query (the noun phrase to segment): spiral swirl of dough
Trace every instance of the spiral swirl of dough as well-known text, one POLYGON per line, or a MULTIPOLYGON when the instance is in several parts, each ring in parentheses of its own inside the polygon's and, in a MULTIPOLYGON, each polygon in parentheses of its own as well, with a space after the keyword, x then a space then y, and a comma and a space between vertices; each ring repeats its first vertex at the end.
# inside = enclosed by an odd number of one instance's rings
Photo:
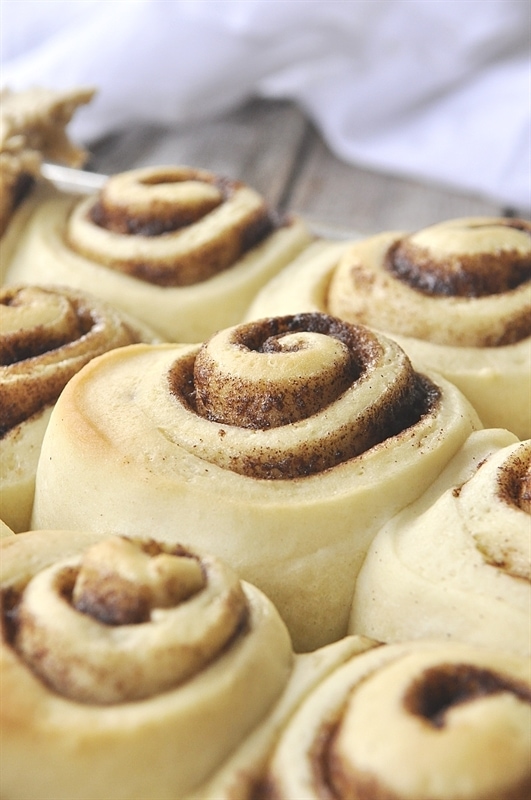
POLYGON ((201 282, 228 268, 248 250, 255 246, 273 230, 275 223, 263 199, 257 192, 241 183, 218 177, 206 171, 183 167, 148 167, 111 176, 97 198, 88 198, 74 207, 68 223, 67 238, 71 246, 82 255, 106 266, 160 286, 185 286, 201 282))
POLYGON ((284 730, 272 759, 267 786, 260 796, 262 800, 321 800, 332 797, 342 800, 426 800, 524 800, 531 790, 531 688, 528 659, 508 656, 498 651, 433 640, 429 642, 382 646, 362 654, 340 667, 309 696, 284 730))
POLYGON ((175 409, 175 433, 180 445, 210 462, 253 478, 272 479, 291 479, 321 472, 357 456, 418 422, 437 400, 438 388, 414 372, 405 354, 391 341, 369 332, 365 327, 348 325, 327 315, 302 314, 254 322, 222 331, 203 345, 193 360, 177 362, 170 376, 171 391, 177 402, 175 409), (223 439, 223 448, 219 447, 220 435, 223 439))
POLYGON ((270 709, 288 680, 292 664, 292 650, 287 632, 272 604, 252 586, 243 583, 218 559, 177 545, 167 546, 153 540, 65 531, 40 531, 2 539, 2 704, 2 788, 9 797, 40 796, 67 798, 180 797, 203 781, 270 709), (20 764, 29 758, 43 769, 21 771, 20 764))
POLYGON ((4 288, 0 292, 0 403, 2 411, 0 425, 0 476, 2 484, 0 495, 0 515, 17 532, 28 529, 31 511, 36 465, 45 428, 54 403, 69 379, 91 359, 111 349, 142 341, 149 342, 159 340, 146 326, 130 319, 90 294, 62 287, 26 285, 4 288))
POLYGON ((443 345, 483 348, 501 347, 519 342, 531 335, 531 223, 513 219, 465 218, 437 224, 410 235, 385 234, 347 250, 330 283, 328 300, 330 313, 386 331, 443 345))
POLYGON ((432 369, 454 383, 472 403, 485 426, 507 428, 523 440, 531 436, 531 281, 531 224, 525 220, 486 217, 452 220, 429 227, 411 235, 398 231, 385 232, 369 238, 344 242, 317 241, 269 282, 257 295, 244 318, 251 320, 270 315, 317 311, 329 313, 354 323, 364 324, 396 340, 419 369, 432 369))
POLYGON ((135 531, 171 542, 178 528, 181 542, 216 553, 274 600, 290 630, 296 650, 310 650, 345 635, 355 579, 369 542, 382 523, 421 494, 480 421, 456 388, 438 378, 416 373, 401 348, 381 335, 318 313, 269 319, 225 329, 201 345, 140 345, 115 351, 86 366, 66 388, 48 426, 38 471, 32 527, 113 530, 131 536, 135 531), (74 443, 82 435, 84 453, 74 443))
POLYGON ((236 576, 219 563, 205 557, 201 561, 185 552, 173 552, 149 542, 143 547, 123 538, 114 538, 95 545, 79 558, 58 562, 32 578, 18 603, 14 647, 27 665, 58 693, 79 702, 107 704, 138 700, 171 689, 202 669, 221 652, 245 621, 246 598, 236 576))
POLYGON ((2 417, 0 433, 4 434, 56 400, 69 379, 90 359, 110 349, 145 340, 140 324, 136 329, 126 322, 122 316, 106 304, 89 295, 66 288, 29 286, 3 288, 0 297, 2 308, 0 335, 0 399, 2 406, 2 417))
POLYGON ((349 630, 390 642, 434 636, 440 636, 503 649, 527 657, 531 656, 531 639, 529 633, 529 610, 531 606, 530 492, 531 440, 520 442, 504 430, 484 430, 472 434, 462 449, 427 493, 383 527, 372 543, 357 581, 349 630))
POLYGON ((150 325, 164 339, 177 342, 201 342, 215 331, 239 322, 257 291, 311 242, 312 236, 303 220, 293 215, 281 219, 258 192, 243 183, 209 172, 184 166, 154 166, 111 175, 98 194, 80 198, 57 192, 40 203, 32 213, 5 265, 7 285, 37 281, 71 286, 93 292, 111 304, 150 325))

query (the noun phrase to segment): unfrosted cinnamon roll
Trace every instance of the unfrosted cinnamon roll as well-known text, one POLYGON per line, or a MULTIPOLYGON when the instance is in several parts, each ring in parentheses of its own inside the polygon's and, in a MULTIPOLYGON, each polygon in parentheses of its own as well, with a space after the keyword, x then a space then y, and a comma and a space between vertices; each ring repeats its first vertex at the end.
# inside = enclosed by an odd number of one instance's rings
POLYGON ((105 300, 147 322, 165 338, 172 341, 199 342, 219 329, 238 322, 258 289, 312 240, 305 224, 295 217, 280 222, 259 193, 244 184, 206 171, 183 166, 161 166, 137 169, 110 177, 99 195, 75 200, 62 195, 42 204, 28 224, 26 233, 9 266, 6 279, 9 283, 39 279, 96 291, 105 300))
POLYGON ((451 384, 416 373, 402 350, 392 340, 320 313, 268 319, 223 330, 202 345, 136 346, 117 351, 87 366, 65 390, 49 424, 37 480, 33 527, 108 528, 124 533, 134 530, 172 542, 178 529, 182 540, 216 553, 273 599, 288 625, 297 650, 310 650, 344 636, 356 575, 374 533, 391 516, 425 490, 479 422, 470 405, 451 384))
POLYGON ((380 330, 397 341, 417 365, 427 365, 456 384, 475 406, 485 426, 507 428, 521 438, 530 438, 531 431, 531 223, 524 220, 505 218, 465 218, 443 222, 411 234, 393 231, 348 244, 318 243, 290 268, 265 287, 253 303, 248 316, 254 318, 272 314, 319 310, 380 330))
POLYGON ((129 318, 87 293, 55 286, 33 286, 28 285, 0 289, 0 400, 1 410, 0 433, 0 516, 17 532, 28 530, 33 499, 36 466, 45 429, 54 403, 69 379, 89 360, 108 350, 136 342, 158 341, 158 337, 144 325, 129 318))
POLYGON ((389 642, 436 636, 500 648, 531 657, 531 439, 521 443, 505 431, 485 430, 474 433, 436 483, 427 493, 384 526, 373 541, 357 581, 349 629, 389 642))
POLYGON ((500 650, 480 648, 454 642, 434 641, 381 646, 357 656, 336 670, 311 693, 283 731, 273 755, 263 790, 253 795, 253 800, 395 800, 522 800, 531 792, 531 683, 529 659, 507 654, 500 650))
POLYGON ((255 588, 239 581, 233 572, 216 558, 175 545, 168 546, 149 540, 71 531, 36 531, 1 540, 2 641, 0 645, 1 680, 0 685, 0 781, 2 797, 99 800, 183 797, 209 776, 265 716, 283 691, 291 672, 293 656, 287 631, 271 602, 255 588))

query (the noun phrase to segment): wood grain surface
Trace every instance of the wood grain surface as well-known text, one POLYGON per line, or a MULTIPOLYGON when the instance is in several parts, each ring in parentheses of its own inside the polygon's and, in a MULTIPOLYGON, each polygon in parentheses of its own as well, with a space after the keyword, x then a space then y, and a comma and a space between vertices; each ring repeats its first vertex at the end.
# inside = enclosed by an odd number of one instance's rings
POLYGON ((92 148, 91 169, 108 174, 147 165, 182 164, 209 169, 244 181, 261 192, 271 204, 283 210, 292 210, 305 216, 318 231, 342 234, 353 232, 365 235, 392 229, 415 230, 444 219, 473 215, 496 215, 527 216, 520 209, 505 209, 488 199, 463 193, 449 188, 382 173, 347 164, 333 155, 312 124, 296 106, 288 102, 250 99, 246 104, 219 118, 172 129, 162 129, 140 123, 126 132, 105 139, 92 148))

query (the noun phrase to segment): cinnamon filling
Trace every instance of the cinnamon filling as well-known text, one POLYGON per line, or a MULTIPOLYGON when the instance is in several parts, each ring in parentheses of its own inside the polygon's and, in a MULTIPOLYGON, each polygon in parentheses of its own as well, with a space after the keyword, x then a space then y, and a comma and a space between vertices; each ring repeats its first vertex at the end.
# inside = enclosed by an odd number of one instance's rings
MULTIPOLYGON (((517 288, 531 279, 531 251, 526 252, 500 247, 493 252, 467 253, 465 242, 461 253, 447 254, 441 258, 427 247, 422 247, 416 244, 413 237, 407 237, 398 241, 388 252, 385 265, 389 271, 416 290, 429 295, 436 295, 475 298, 504 293, 517 288)), ((517 229, 531 236, 531 225, 508 220, 504 227, 517 229)), ((527 322, 528 333, 520 336, 528 335, 531 330, 531 322, 527 322)), ((482 228, 481 224, 469 228, 469 230, 482 228)), ((493 227, 491 222, 483 227, 493 227)))
POLYGON ((499 674, 473 665, 450 663, 427 669, 419 679, 412 684, 403 699, 404 707, 409 713, 423 718, 431 727, 442 728, 446 725, 446 714, 455 706, 475 700, 482 697, 508 692, 512 694, 519 700, 531 704, 531 693, 528 687, 510 680, 499 674))
POLYGON ((136 237, 161 241, 168 238, 168 249, 162 254, 137 256, 133 248, 127 255, 111 252, 112 244, 108 244, 109 250, 84 236, 83 240, 77 236, 75 223, 70 222, 67 235, 68 244, 82 255, 138 279, 161 287, 183 287, 200 283, 229 268, 243 256, 267 238, 281 223, 262 200, 254 193, 252 202, 246 210, 239 206, 236 214, 227 216, 222 225, 213 222, 211 236, 202 233, 181 246, 173 234, 185 234, 188 227, 203 223, 212 214, 223 213, 223 206, 235 200, 235 195, 245 188, 243 184, 205 171, 188 168, 160 169, 134 171, 110 178, 98 198, 87 210, 84 221, 119 237, 136 237))
MULTIPOLYGON (((368 381, 381 353, 381 344, 367 329, 344 322, 324 314, 307 313, 263 320, 232 328, 223 344, 229 352, 226 365, 215 361, 219 353, 208 341, 193 355, 176 361, 169 374, 170 392, 193 413, 224 427, 220 429, 219 447, 223 448, 225 425, 257 432, 293 425, 320 413, 340 399, 359 381, 368 381), (295 370, 283 372, 284 359, 296 352, 305 363, 299 374, 295 370), (320 348, 308 334, 319 334, 329 338, 326 348, 316 350, 317 355, 312 356, 312 347, 320 348), (256 360, 252 358, 246 371, 240 368, 247 355, 260 354, 258 375, 251 374, 256 360), (238 368, 231 372, 232 363, 238 368)), ((357 420, 342 420, 339 428, 330 431, 318 445, 304 441, 294 450, 276 449, 266 451, 258 445, 251 451, 242 448, 229 464, 236 473, 263 479, 289 479, 308 476, 323 471, 359 455, 415 424, 436 405, 440 397, 440 391, 423 376, 414 372, 409 361, 400 362, 399 375, 391 397, 380 403, 356 411, 357 420)), ((355 399, 346 412, 355 411, 355 399)))
POLYGON ((505 502, 531 515, 531 445, 524 443, 512 454, 504 465, 499 469, 497 479, 497 488, 498 496, 505 502))

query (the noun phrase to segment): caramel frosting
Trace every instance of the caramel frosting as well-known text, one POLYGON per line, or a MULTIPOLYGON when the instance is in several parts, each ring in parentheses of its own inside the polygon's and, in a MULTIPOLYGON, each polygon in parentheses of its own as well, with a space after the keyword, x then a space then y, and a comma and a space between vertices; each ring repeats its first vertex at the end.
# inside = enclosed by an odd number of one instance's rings
POLYGON ((71 166, 81 166, 87 157, 85 151, 72 143, 65 129, 79 107, 88 103, 94 95, 94 90, 89 88, 58 92, 39 87, 35 87, 22 92, 15 92, 5 88, 0 94, 0 235, 5 232, 14 210, 27 193, 34 180, 39 177, 43 158, 71 166))
POLYGON ((128 319, 103 302, 86 293, 60 287, 28 285, 4 288, 0 292, 0 401, 2 409, 0 440, 2 488, 0 510, 6 521, 18 531, 27 529, 31 507, 34 476, 40 444, 51 408, 69 379, 89 360, 108 350, 141 341, 156 341, 157 337, 143 325, 128 319))
POLYGON ((180 798, 205 780, 273 706, 286 684, 293 664, 288 633, 271 603, 253 587, 241 582, 221 560, 178 545, 167 546, 153 540, 63 531, 39 531, 2 539, 2 640, 0 651, 2 674, 0 711, 2 735, 0 752, 3 791, 10 797, 47 796, 57 798, 180 798), (30 759, 34 769, 21 770, 21 763, 30 759))
POLYGON ((201 341, 216 330, 239 321, 257 290, 307 245, 311 237, 304 223, 295 217, 280 219, 258 192, 241 182, 203 170, 179 165, 169 165, 136 169, 110 176, 98 194, 75 198, 60 194, 40 204, 32 215, 19 244, 8 260, 6 283, 34 281, 37 273, 48 281, 95 291, 105 300, 150 324, 165 338, 174 341, 201 341))
POLYGON ((531 555, 529 493, 529 479, 531 460, 531 441, 518 442, 503 430, 476 431, 429 491, 383 527, 372 543, 358 578, 349 629, 387 641, 439 636, 495 647, 529 657, 531 653, 529 612, 531 601, 531 555))
POLYGON ((254 319, 269 315, 315 311, 327 312, 353 323, 364 324, 389 336, 400 344, 418 368, 431 368, 456 384, 476 408, 485 426, 507 428, 523 439, 531 436, 531 277, 531 223, 520 219, 479 217, 449 220, 413 233, 390 231, 356 241, 334 243, 323 241, 315 244, 261 290, 250 307, 245 319, 254 319))
POLYGON ((304 702, 280 736, 263 790, 253 796, 253 800, 289 800, 293 798, 353 800, 389 798, 396 800, 451 800, 524 800, 531 790, 531 687, 528 659, 507 655, 501 651, 433 640, 429 642, 383 646, 358 655, 332 673, 304 702))
POLYGON ((344 635, 356 576, 368 544, 380 524, 426 489, 480 420, 458 391, 444 381, 417 373, 399 346, 381 335, 320 313, 267 319, 222 330, 201 345, 134 346, 92 362, 65 388, 48 428, 37 483, 32 527, 110 526, 127 535, 133 524, 145 535, 157 519, 157 537, 172 542, 177 524, 183 541, 216 553, 273 598, 287 623, 297 650, 310 650, 344 635), (80 435, 84 442, 83 454, 73 444, 80 435))

